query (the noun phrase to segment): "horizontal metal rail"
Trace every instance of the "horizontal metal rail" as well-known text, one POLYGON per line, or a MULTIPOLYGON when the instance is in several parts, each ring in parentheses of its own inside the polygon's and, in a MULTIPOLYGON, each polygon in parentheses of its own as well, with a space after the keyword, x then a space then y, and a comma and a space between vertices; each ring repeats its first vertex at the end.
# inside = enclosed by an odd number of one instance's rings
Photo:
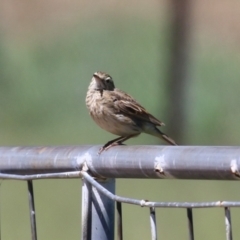
MULTIPOLYGON (((224 207, 240 207, 240 201, 224 201, 202 202, 154 202, 142 199, 136 199, 123 197, 113 194, 109 191, 104 188, 92 177, 88 173, 84 171, 76 171, 74 172, 68 172, 59 174, 58 178, 70 178, 83 177, 88 182, 102 193, 112 200, 118 202, 126 203, 136 205, 143 207, 148 207, 181 208, 203 208, 224 207)), ((8 174, 0 174, 0 178, 6 179, 25 180, 25 181, 29 180, 46 179, 56 178, 57 172, 52 174, 42 174, 23 176, 14 175, 8 174), (7 175, 7 178, 4 176, 7 175)), ((103 181, 105 180, 100 180, 103 181)))
MULTIPOLYGON (((53 178, 53 173, 81 171, 85 164, 92 176, 103 178, 144 178, 167 179, 205 179, 228 180, 240 180, 240 147, 196 146, 121 146, 115 147, 98 155, 99 146, 59 146, 55 147, 0 147, 0 173, 7 178, 7 174, 26 175, 49 174, 49 178, 53 178)), ((64 175, 62 177, 78 177, 78 175, 64 175)), ((60 174, 56 174, 57 179, 60 174)))
POLYGON ((224 201, 204 202, 154 202, 142 199, 142 200, 138 199, 122 197, 114 194, 109 191, 103 187, 93 178, 87 173, 85 172, 81 172, 81 173, 85 180, 86 180, 93 186, 110 199, 115 201, 118 202, 126 203, 136 205, 138 205, 142 207, 169 208, 204 208, 225 207, 240 207, 240 201, 224 201))

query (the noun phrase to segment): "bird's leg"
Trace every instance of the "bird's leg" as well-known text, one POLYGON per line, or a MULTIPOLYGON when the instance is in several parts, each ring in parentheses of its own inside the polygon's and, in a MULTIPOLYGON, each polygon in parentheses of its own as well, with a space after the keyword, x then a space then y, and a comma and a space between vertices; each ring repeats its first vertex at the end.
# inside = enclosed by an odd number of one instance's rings
POLYGON ((108 142, 102 147, 100 148, 98 154, 102 154, 100 153, 103 152, 105 150, 109 149, 112 145, 113 143, 117 142, 125 137, 120 136, 122 137, 119 137, 108 142))
POLYGON ((122 143, 130 138, 137 136, 139 134, 133 134, 135 135, 131 135, 122 137, 122 136, 118 138, 112 140, 108 142, 102 147, 99 150, 98 154, 101 154, 101 152, 105 151, 114 146, 121 145, 125 145, 122 143))

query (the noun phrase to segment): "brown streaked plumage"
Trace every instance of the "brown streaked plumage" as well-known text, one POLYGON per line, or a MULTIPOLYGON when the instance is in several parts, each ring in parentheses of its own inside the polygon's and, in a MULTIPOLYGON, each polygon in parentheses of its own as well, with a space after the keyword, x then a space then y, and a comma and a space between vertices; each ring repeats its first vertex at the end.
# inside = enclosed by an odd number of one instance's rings
POLYGON ((164 126, 164 123, 160 121, 152 115, 128 94, 116 88, 111 76, 103 72, 95 72, 93 76, 87 92, 86 100, 86 104, 90 114, 94 121, 102 128, 107 131, 119 136, 121 136, 108 142, 99 150, 99 153, 110 148, 111 147, 117 145, 122 145, 123 142, 130 138, 137 136, 143 132, 163 139, 171 145, 178 145, 172 139, 158 129, 157 127, 164 126))

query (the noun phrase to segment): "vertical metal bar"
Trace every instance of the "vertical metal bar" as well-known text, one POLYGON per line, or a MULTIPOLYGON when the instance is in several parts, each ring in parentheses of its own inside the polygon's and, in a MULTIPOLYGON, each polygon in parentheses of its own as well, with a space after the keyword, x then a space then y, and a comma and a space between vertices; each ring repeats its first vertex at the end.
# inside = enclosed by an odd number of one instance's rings
POLYGON ((192 208, 187 208, 187 214, 188 222, 189 234, 189 238, 190 240, 194 240, 194 232, 193 223, 193 219, 192 208))
POLYGON ((118 240, 123 240, 122 225, 122 206, 121 202, 117 202, 116 204, 117 208, 117 230, 118 240))
POLYGON ((81 239, 84 240, 90 240, 91 238, 91 232, 92 214, 92 188, 91 184, 84 179, 82 179, 82 234, 81 239))
POLYGON ((37 240, 37 236, 36 221, 35 211, 34 196, 33 185, 32 180, 28 180, 30 181, 27 181, 28 187, 29 204, 30 211, 30 215, 31 229, 32 240, 37 240))
POLYGON ((2 187, 1 187, 3 180, 1 180, 0 183, 0 240, 2 240, 2 187))
MULTIPOLYGON (((93 193, 92 194, 92 232, 91 232, 93 240, 110 240, 114 239, 114 208, 115 202, 100 192, 94 187, 92 186, 93 193)), ((115 194, 115 179, 107 179, 107 180, 100 182, 99 183, 105 188, 109 191, 115 194)))
POLYGON ((232 240, 232 233, 231 218, 230 209, 229 207, 225 207, 225 218, 226 234, 226 239, 228 240, 232 240))
POLYGON ((170 5, 170 14, 169 14, 171 18, 170 33, 171 34, 169 43, 170 51, 170 60, 168 68, 167 83, 168 107, 172 110, 168 112, 168 125, 171 126, 168 130, 169 136, 174 135, 174 139, 178 142, 182 142, 182 139, 184 139, 184 129, 186 129, 187 106, 186 101, 187 101, 186 96, 189 77, 188 78, 189 62, 190 40, 191 9, 191 0, 173 0, 169 1, 170 5), (178 116, 178 124, 176 124, 176 116, 178 116))
POLYGON ((150 219, 151 235, 151 239, 153 240, 157 240, 157 234, 156 219, 155 209, 154 207, 150 207, 150 219))

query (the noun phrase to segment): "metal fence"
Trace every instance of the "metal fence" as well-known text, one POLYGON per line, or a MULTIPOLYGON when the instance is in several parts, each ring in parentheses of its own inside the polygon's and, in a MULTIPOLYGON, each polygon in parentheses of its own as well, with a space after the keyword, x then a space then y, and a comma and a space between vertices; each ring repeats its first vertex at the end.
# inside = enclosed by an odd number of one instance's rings
POLYGON ((194 224, 192 212, 194 208, 212 208, 216 207, 223 208, 225 219, 226 240, 232 240, 232 229, 230 209, 233 207, 240 207, 240 201, 194 202, 154 202, 122 197, 115 195, 115 178, 187 179, 240 180, 240 147, 217 147, 195 146, 125 146, 115 147, 99 155, 98 154, 99 146, 79 146, 71 147, 0 147, 0 178, 5 179, 14 179, 27 181, 28 186, 32 239, 37 240, 37 228, 35 218, 34 194, 32 181, 37 179, 56 178, 83 178, 82 197, 82 240, 96 239, 107 240, 114 239, 114 223, 115 203, 116 201, 117 225, 117 237, 119 240, 123 239, 122 210, 122 203, 133 204, 149 208, 149 212, 151 233, 151 239, 157 239, 156 208, 182 208, 186 209, 186 219, 188 222, 189 240, 194 240, 194 224))

